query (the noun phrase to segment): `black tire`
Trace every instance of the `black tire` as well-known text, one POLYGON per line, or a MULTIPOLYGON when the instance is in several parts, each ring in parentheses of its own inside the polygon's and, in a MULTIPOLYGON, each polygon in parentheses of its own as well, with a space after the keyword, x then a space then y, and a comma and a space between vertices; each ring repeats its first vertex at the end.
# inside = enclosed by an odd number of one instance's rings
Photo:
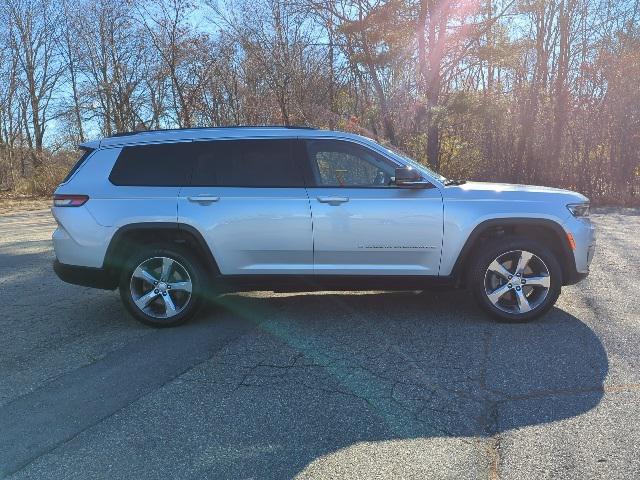
MULTIPOLYGON (((472 293, 479 306, 487 313, 497 320, 504 322, 526 322, 534 319, 546 313, 555 303, 561 291, 562 281, 562 271, 558 260, 552 251, 543 244, 537 241, 519 237, 506 237, 493 240, 477 249, 473 252, 474 257, 469 264, 467 280, 467 287, 472 293), (526 251, 532 253, 540 259, 548 271, 549 281, 549 287, 545 297, 536 306, 526 313, 513 312, 505 311, 492 303, 489 299, 485 282, 485 275, 493 261, 514 251, 526 251)), ((513 303, 517 302, 514 290, 506 295, 513 295, 513 303)), ((530 294, 538 290, 533 290, 529 287, 530 294)), ((511 296, 505 299, 510 300, 511 296)))
MULTIPOLYGON (((120 275, 119 290, 122 301, 127 310, 134 318, 143 323, 155 327, 170 327, 183 324, 195 316, 200 310, 206 283, 206 275, 196 258, 188 252, 176 246, 150 245, 139 250, 126 261, 125 266, 120 275), (190 297, 186 300, 187 292, 165 291, 177 308, 180 304, 177 300, 183 301, 179 312, 169 317, 160 317, 149 314, 137 306, 134 300, 132 290, 138 280, 132 280, 133 274, 137 267, 146 262, 159 261, 161 266, 162 261, 153 259, 159 259, 165 257, 179 263, 174 268, 178 273, 172 272, 173 278, 184 270, 188 275, 188 279, 191 283, 190 297)), ((149 308, 157 306, 160 308, 164 302, 162 296, 158 295, 153 301, 149 308)), ((151 284, 147 281, 144 288, 151 288, 151 284)))

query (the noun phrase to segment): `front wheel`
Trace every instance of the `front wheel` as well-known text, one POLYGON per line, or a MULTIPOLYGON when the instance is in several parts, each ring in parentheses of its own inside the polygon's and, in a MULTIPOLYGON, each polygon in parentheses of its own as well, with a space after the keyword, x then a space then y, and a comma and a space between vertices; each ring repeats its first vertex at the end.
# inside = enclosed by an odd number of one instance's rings
POLYGON ((150 246, 140 251, 129 259, 122 273, 119 288, 122 301, 129 312, 138 320, 151 326, 162 327, 174 326, 184 323, 195 315, 199 309, 204 282, 204 275, 196 260, 186 252, 174 247, 150 246))
POLYGON ((538 242, 522 238, 511 237, 494 241, 485 250, 478 253, 469 270, 469 286, 479 305, 487 312, 501 321, 521 322, 531 320, 547 312, 555 303, 560 293, 562 282, 560 265, 554 254, 545 246, 538 242))

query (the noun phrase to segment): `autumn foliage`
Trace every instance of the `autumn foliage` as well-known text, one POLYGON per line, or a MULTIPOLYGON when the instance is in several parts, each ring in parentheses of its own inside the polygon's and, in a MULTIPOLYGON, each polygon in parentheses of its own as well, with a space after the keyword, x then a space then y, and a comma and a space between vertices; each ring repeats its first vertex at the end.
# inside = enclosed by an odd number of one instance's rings
POLYGON ((37 194, 49 193, 74 159, 70 152, 76 143, 129 130, 183 127, 258 124, 308 125, 359 132, 396 146, 449 177, 549 185, 579 190, 599 203, 638 204, 640 192, 640 10, 637 0, 251 0, 158 0, 4 0, 0 6, 0 190, 37 194))

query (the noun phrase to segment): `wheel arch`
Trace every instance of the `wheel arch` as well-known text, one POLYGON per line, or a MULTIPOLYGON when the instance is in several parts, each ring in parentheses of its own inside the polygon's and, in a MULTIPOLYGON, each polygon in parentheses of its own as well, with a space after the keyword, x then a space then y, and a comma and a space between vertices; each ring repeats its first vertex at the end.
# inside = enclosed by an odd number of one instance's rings
POLYGON ((176 222, 145 222, 129 224, 119 228, 114 234, 108 246, 102 268, 114 274, 118 273, 133 250, 141 246, 160 243, 181 245, 186 247, 202 261, 206 271, 211 275, 219 275, 219 268, 213 254, 199 231, 192 226, 176 222))
POLYGON ((503 218, 485 220, 475 227, 464 244, 452 269, 452 275, 460 282, 464 282, 466 267, 475 249, 479 248, 483 241, 511 234, 515 235, 526 236, 545 244, 557 257, 562 270, 563 285, 574 283, 577 277, 574 255, 569 245, 566 232, 560 224, 552 220, 536 218, 503 218))

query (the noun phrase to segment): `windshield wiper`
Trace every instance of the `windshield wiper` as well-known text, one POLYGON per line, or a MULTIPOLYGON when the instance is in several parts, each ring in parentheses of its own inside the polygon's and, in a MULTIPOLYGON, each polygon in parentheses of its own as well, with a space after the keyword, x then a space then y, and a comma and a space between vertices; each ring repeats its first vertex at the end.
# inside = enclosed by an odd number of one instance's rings
POLYGON ((461 185, 467 182, 465 181, 467 180, 448 179, 447 178, 444 182, 444 185, 447 186, 461 185))

